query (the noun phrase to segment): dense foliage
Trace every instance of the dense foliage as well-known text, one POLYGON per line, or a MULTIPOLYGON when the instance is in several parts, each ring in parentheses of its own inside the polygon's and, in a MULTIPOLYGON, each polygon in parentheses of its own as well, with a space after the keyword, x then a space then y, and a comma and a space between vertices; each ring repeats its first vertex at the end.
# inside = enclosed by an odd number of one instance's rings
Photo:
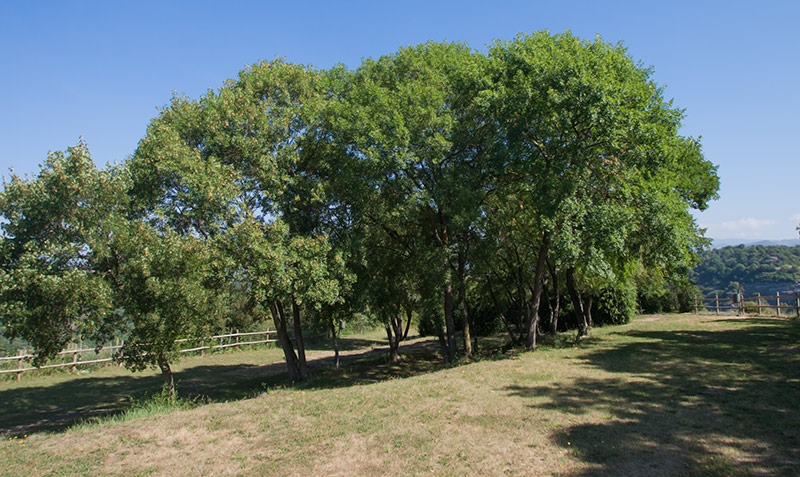
POLYGON ((576 328, 582 337, 594 323, 626 322, 642 303, 664 310, 676 309, 675 291, 705 241, 688 210, 705 208, 718 189, 717 168, 703 157, 699 141, 678 135, 682 113, 621 46, 542 32, 494 44, 486 55, 459 44, 426 43, 362 63, 354 72, 338 66, 326 72, 278 61, 255 64, 197 100, 177 96, 151 123, 132 158, 118 167, 95 170, 84 144, 50 157, 36 178, 13 177, 0 196, 3 231, 0 284, 3 323, 10 335, 29 339, 44 360, 74 338, 88 336, 98 343, 114 334, 127 340, 120 359, 133 369, 158 365, 171 388, 170 362, 177 357, 176 340, 223 327, 238 315, 272 316, 292 380, 307 376, 303 331, 313 325, 336 333, 353 315, 368 316, 385 327, 393 360, 414 316, 423 330, 438 335, 446 362, 473 353, 473 334, 505 330, 514 344, 534 350, 539 332, 576 328), (463 334, 463 347, 456 342, 456 331, 463 334))

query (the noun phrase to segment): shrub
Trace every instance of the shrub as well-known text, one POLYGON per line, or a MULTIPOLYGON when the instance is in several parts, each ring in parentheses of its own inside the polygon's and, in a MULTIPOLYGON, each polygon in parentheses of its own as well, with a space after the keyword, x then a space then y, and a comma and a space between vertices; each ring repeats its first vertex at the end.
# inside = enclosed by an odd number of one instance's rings
POLYGON ((592 314, 593 323, 596 325, 613 324, 624 324, 629 322, 635 314, 637 309, 637 298, 635 285, 630 281, 619 281, 613 285, 602 290, 595 299, 592 314))
POLYGON ((441 334, 443 321, 441 317, 437 313, 422 313, 419 319, 418 333, 421 337, 430 336, 437 336, 441 334))

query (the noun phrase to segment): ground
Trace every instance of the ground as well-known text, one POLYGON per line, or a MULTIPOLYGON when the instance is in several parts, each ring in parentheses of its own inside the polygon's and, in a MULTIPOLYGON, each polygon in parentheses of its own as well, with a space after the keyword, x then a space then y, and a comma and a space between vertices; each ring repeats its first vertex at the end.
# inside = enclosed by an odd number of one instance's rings
POLYGON ((594 329, 590 338, 578 343, 568 334, 532 353, 503 352, 446 368, 436 356, 437 342, 418 338, 400 350, 405 359, 398 365, 389 364, 377 336, 354 338, 346 343, 349 355, 341 370, 331 370, 327 350, 320 348, 311 354, 318 362, 308 383, 294 387, 283 381, 281 364, 264 365, 281 359, 278 350, 257 350, 185 359, 177 374, 180 392, 189 400, 176 408, 142 407, 120 414, 131 402, 125 397, 158 385, 158 376, 136 376, 112 367, 76 377, 65 374, 0 383, 0 426, 7 435, 0 446, 1 475, 419 475, 793 475, 800 469, 800 416, 795 402, 800 385, 800 320, 683 315, 658 315, 639 318, 627 325, 594 329), (98 410, 107 416, 76 426, 74 420, 98 410))

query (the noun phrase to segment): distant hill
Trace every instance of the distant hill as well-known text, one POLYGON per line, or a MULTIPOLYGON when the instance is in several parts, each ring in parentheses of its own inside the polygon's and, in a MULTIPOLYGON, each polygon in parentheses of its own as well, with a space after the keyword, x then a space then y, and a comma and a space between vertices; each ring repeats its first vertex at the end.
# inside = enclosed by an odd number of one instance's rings
POLYGON ((764 294, 773 294, 777 291, 784 292, 795 290, 800 279, 800 246, 772 245, 739 245, 707 250, 700 254, 701 263, 689 274, 704 294, 721 293, 725 294, 735 291, 732 282, 737 282, 743 286, 746 295, 751 295, 757 292, 764 294))
POLYGON ((773 246, 771 245, 790 246, 795 246, 800 245, 800 239, 770 240, 758 240, 758 241, 739 239, 713 239, 712 244, 712 248, 721 248, 729 246, 746 245, 744 246, 756 245, 773 246))

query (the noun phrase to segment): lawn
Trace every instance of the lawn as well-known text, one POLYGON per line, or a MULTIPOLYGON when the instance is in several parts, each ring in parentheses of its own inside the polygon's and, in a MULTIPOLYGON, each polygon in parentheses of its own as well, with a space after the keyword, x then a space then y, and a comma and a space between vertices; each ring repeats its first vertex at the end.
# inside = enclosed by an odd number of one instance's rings
POLYGON ((682 315, 658 315, 638 318, 632 324, 594 329, 591 338, 575 345, 571 334, 533 353, 504 352, 447 368, 440 364, 435 340, 415 339, 401 350, 406 360, 396 365, 388 363, 376 335, 352 338, 346 345, 350 353, 341 370, 331 370, 325 358, 330 353, 321 346, 311 354, 319 360, 308 383, 291 387, 282 379, 279 350, 254 350, 184 359, 178 371, 180 393, 189 401, 176 408, 122 413, 130 403, 129 397, 158 387, 158 375, 135 375, 113 367, 78 376, 60 375, 0 383, 0 426, 7 434, 0 446, 0 475, 422 475, 728 475, 797 474, 800 470, 800 416, 795 403, 800 384, 800 320, 682 315), (74 424, 88 416, 95 422, 74 424))

